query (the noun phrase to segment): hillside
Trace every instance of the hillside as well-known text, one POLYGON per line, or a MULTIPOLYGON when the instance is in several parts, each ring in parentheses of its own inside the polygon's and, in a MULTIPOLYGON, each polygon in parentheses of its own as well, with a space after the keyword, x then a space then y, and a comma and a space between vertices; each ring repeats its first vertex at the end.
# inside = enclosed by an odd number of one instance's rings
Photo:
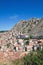
POLYGON ((29 33, 36 36, 43 36, 43 19, 40 19, 39 22, 29 33))
POLYGON ((19 33, 20 32, 25 33, 31 35, 37 35, 35 36, 39 35, 43 35, 43 18, 39 19, 37 18, 33 18, 29 20, 24 21, 26 20, 23 20, 19 22, 14 26, 12 30, 13 30, 13 32, 19 33))
POLYGON ((35 35, 35 36, 43 35, 43 18, 39 19, 39 18, 32 18, 28 20, 22 20, 18 22, 14 27, 12 27, 12 29, 8 31, 0 31, 0 33, 9 32, 9 34, 11 33, 12 36, 12 32, 14 36, 16 32, 17 35, 19 33, 22 32, 23 34, 33 35, 34 36, 35 35), (10 31, 10 32, 9 32, 10 31))
MULTIPOLYGON (((40 40, 36 39, 36 40, 29 38, 29 35, 37 36, 41 36, 39 35, 43 36, 43 18, 39 19, 37 18, 33 18, 29 20, 22 20, 15 25, 11 30, 5 31, 0 31, 0 63, 3 59, 3 63, 6 59, 6 63, 8 61, 12 62, 10 61, 14 61, 18 59, 19 58, 20 59, 29 53, 31 53, 29 52, 33 50, 33 46, 35 50, 35 46, 37 51, 37 49, 42 49, 43 47, 42 48, 43 40, 43 39, 38 39, 40 40), (21 32, 21 33, 20 34, 20 32, 21 32)), ((27 57, 26 60, 28 59, 27 57)), ((16 63, 15 65, 17 65, 16 63)), ((17 62, 18 62, 18 61, 17 60, 17 62)), ((20 62, 21 62, 21 61, 20 60, 20 62)), ((24 65, 24 64, 23 63, 23 65, 24 65)))

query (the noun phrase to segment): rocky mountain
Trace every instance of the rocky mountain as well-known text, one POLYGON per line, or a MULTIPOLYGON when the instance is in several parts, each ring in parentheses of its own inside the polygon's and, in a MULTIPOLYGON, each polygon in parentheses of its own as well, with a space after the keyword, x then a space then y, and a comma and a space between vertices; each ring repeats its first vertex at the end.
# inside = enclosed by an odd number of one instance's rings
POLYGON ((31 35, 43 35, 43 18, 39 19, 37 18, 33 18, 29 20, 23 20, 17 23, 12 29, 13 32, 19 33, 20 32, 31 35))
POLYGON ((38 23, 29 33, 30 34, 37 36, 43 36, 43 18, 41 19, 40 19, 38 23))
POLYGON ((15 40, 15 35, 20 33, 21 31, 21 33, 30 35, 37 36, 41 36, 39 35, 43 36, 43 18, 39 19, 40 18, 31 18, 33 19, 26 20, 22 20, 15 25, 11 30, 5 31, 0 31, 0 38, 3 37, 3 39, 7 39, 7 40, 11 38, 13 39, 14 38, 15 40))

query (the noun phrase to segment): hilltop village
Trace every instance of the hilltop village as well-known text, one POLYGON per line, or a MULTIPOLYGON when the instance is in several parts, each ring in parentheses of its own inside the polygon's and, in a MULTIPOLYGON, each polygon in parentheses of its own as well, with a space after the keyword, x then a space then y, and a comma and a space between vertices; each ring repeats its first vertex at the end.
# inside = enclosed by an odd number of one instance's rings
POLYGON ((23 34, 20 32, 19 34, 15 34, 15 35, 12 33, 9 34, 9 32, 3 32, 5 33, 0 33, 0 56, 3 60, 5 57, 5 61, 6 59, 10 59, 14 60, 20 58, 24 56, 32 51, 40 50, 41 49, 42 50, 43 46, 42 48, 43 42, 43 37, 35 37, 29 36, 31 37, 27 36, 29 35, 23 34), (3 38, 2 39, 2 37, 3 37, 3 38))
POLYGON ((4 59, 2 60, 5 61, 10 59, 11 60, 15 60, 19 58, 21 58, 27 54, 33 51, 42 50, 43 48, 43 18, 39 19, 33 18, 31 20, 27 21, 23 20, 15 25, 14 28, 8 31, 0 31, 0 60, 4 59), (31 34, 32 34, 32 35, 31 36, 31 34))

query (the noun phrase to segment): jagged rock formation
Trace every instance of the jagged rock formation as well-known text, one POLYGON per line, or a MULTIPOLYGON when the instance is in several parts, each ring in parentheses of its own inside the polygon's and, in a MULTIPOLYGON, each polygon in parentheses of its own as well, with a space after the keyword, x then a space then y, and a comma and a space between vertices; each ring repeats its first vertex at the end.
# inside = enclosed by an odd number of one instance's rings
POLYGON ((43 19, 40 19, 38 23, 29 33, 36 36, 43 36, 43 19))
POLYGON ((43 18, 39 19, 37 18, 33 18, 27 21, 23 20, 18 23, 14 26, 12 30, 14 31, 12 32, 15 32, 20 33, 18 32, 26 33, 30 35, 43 35, 43 18))
POLYGON ((0 31, 0 39, 3 40, 1 39, 8 41, 6 42, 10 42, 10 39, 12 39, 12 42, 15 42, 16 40, 15 36, 21 32, 24 34, 32 35, 35 36, 33 35, 38 36, 42 35, 43 37, 43 18, 39 19, 37 18, 33 18, 29 20, 22 20, 15 25, 11 30, 7 31, 0 31))
MULTIPOLYGON (((33 18, 29 20, 22 20, 15 25, 10 31, 4 31, 7 32, 12 35, 12 33, 15 37, 15 33, 18 34, 19 32, 26 33, 32 35, 43 35, 43 18, 39 19, 37 18, 33 18)), ((2 32, 5 33, 3 31, 0 31, 1 34, 2 32)))

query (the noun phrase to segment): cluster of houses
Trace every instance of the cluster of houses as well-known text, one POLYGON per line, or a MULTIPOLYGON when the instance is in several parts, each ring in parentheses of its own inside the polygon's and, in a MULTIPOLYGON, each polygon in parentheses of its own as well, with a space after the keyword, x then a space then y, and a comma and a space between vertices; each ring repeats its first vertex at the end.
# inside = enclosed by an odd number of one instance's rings
POLYGON ((19 53, 21 55, 22 54, 22 56, 25 54, 25 51, 26 53, 29 53, 30 51, 42 50, 43 49, 43 46, 42 45, 43 45, 43 38, 39 39, 38 37, 33 37, 33 38, 31 38, 31 39, 28 37, 28 35, 25 34, 22 34, 23 33, 15 34, 15 37, 13 33, 11 33, 9 34, 8 32, 3 34, 0 34, 0 52, 4 52, 4 55, 7 56, 8 53, 10 56, 12 56, 12 58, 15 58, 15 55, 16 57, 19 57, 19 53), (1 36, 3 36, 1 37, 1 36), (14 55, 12 56, 12 55, 14 55), (16 53, 16 54, 15 54, 16 53), (22 53, 23 53, 23 54, 22 53), (13 57, 14 56, 14 57, 13 57))
POLYGON ((43 43, 43 39, 42 36, 39 40, 39 37, 34 37, 30 39, 29 39, 28 35, 23 34, 19 33, 21 34, 16 35, 16 41, 14 45, 14 50, 17 51, 21 51, 28 52, 34 50, 34 51, 38 50, 42 50, 43 46, 42 47, 43 43))
POLYGON ((6 49, 8 49, 8 48, 14 51, 32 51, 32 50, 36 50, 37 49, 38 50, 39 48, 42 49, 42 44, 43 44, 43 38, 40 39, 38 39, 38 37, 33 37, 33 38, 29 39, 28 35, 22 34, 20 32, 19 34, 15 35, 15 38, 14 38, 14 34, 12 38, 12 35, 10 34, 10 36, 8 35, 8 33, 6 34, 6 36, 5 36, 5 33, 3 34, 3 36, 2 36, 3 38, 2 39, 0 34, 0 50, 3 51, 5 50, 6 51, 6 49), (9 37, 9 38, 6 38, 6 37, 9 37), (16 41, 15 41, 15 38, 16 38, 16 41), (5 37, 5 38, 4 37, 5 37))

